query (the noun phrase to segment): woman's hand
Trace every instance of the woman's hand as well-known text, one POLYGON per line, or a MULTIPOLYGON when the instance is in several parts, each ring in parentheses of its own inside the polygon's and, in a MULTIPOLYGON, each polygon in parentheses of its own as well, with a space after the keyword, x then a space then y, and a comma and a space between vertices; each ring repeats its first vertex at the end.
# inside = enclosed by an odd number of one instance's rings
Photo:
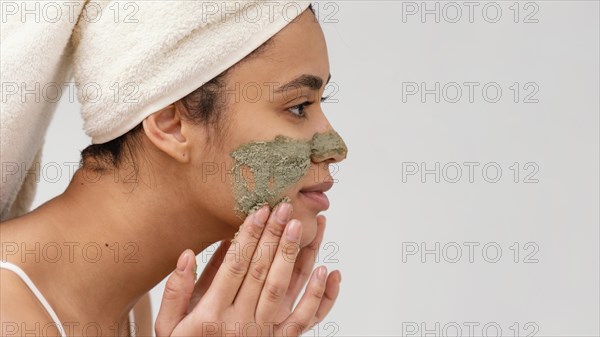
POLYGON ((322 216, 317 216, 318 230, 317 235, 311 244, 299 251, 298 246, 301 235, 301 224, 296 219, 288 222, 292 204, 282 203, 269 215, 269 210, 266 206, 246 217, 235 243, 223 242, 205 269, 198 282, 194 285, 195 254, 189 249, 180 256, 177 270, 168 278, 155 328, 156 336, 218 336, 223 334, 245 336, 292 336, 304 333, 325 317, 333 306, 339 291, 340 273, 336 271, 327 276, 326 268, 322 266, 313 271, 307 288, 297 306, 293 308, 294 303, 309 277, 323 234, 326 219, 322 216))

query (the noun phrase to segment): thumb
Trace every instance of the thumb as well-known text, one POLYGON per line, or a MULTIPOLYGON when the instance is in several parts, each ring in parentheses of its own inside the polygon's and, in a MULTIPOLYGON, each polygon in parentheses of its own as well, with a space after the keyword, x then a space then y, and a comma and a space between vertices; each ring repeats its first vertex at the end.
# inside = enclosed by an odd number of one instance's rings
POLYGON ((196 262, 195 255, 191 249, 186 249, 180 256, 177 262, 177 268, 169 277, 166 283, 160 308, 155 324, 156 337, 170 336, 174 329, 186 315, 188 306, 193 292, 195 281, 195 274, 196 262))

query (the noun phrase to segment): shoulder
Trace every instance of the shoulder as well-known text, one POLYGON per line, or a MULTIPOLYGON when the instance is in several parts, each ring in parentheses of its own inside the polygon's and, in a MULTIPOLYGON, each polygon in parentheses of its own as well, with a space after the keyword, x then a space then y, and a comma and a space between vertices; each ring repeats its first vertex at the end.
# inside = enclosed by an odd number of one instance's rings
POLYGON ((0 321, 1 327, 0 336, 21 336, 30 334, 38 336, 49 335, 53 336, 57 335, 57 330, 54 321, 34 294, 18 275, 10 270, 0 268, 0 321))

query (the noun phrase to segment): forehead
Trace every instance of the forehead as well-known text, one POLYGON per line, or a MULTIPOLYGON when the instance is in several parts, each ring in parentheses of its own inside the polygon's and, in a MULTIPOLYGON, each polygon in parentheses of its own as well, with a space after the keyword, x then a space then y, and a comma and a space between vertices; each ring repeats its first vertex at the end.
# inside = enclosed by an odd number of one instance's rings
POLYGON ((272 37, 268 45, 258 56, 240 64, 232 75, 240 80, 246 79, 284 83, 301 74, 311 74, 323 77, 325 81, 329 73, 329 63, 326 42, 322 30, 313 13, 307 9, 294 20, 288 24, 280 31, 272 37))

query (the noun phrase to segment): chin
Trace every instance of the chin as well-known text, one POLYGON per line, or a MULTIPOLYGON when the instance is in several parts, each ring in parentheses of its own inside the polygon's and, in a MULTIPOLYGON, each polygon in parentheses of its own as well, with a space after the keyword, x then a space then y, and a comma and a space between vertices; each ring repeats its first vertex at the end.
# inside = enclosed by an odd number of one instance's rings
POLYGON ((307 204, 302 200, 302 196, 298 196, 292 199, 292 203, 293 209, 292 218, 300 221, 302 225, 302 234, 300 242, 300 246, 304 247, 311 243, 315 237, 317 233, 317 221, 316 217, 320 211, 319 209, 315 209, 307 206, 307 204))
POLYGON ((305 247, 311 243, 315 237, 317 232, 317 222, 316 217, 312 217, 296 218, 301 221, 302 225, 302 236, 300 242, 300 247, 305 247))

